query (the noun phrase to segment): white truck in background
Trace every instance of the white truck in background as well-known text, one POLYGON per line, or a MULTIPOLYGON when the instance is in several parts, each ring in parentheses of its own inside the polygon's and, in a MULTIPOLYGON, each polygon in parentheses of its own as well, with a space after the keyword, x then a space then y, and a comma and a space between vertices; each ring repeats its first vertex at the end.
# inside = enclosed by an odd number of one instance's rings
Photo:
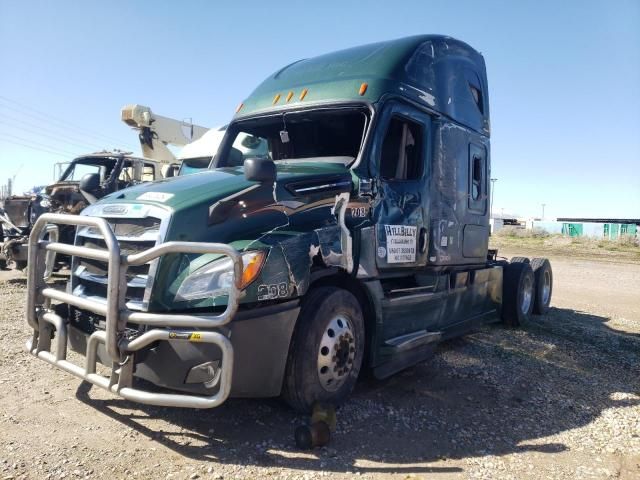
POLYGON ((226 126, 211 129, 198 139, 184 146, 177 157, 180 166, 178 175, 184 175, 198 172, 207 169, 210 163, 212 158, 217 152, 225 132, 226 126))

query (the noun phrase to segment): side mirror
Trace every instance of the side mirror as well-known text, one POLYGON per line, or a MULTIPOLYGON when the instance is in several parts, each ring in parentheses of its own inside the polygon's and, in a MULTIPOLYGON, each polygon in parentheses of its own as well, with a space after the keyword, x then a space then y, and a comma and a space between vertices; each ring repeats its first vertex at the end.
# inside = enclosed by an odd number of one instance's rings
POLYGON ((95 203, 97 200, 96 194, 97 195, 100 189, 100 175, 97 173, 86 173, 81 179, 79 183, 79 188, 80 192, 85 199, 91 204, 95 203))
POLYGON ((277 176, 275 163, 271 159, 261 158, 249 158, 244 161, 244 170, 245 178, 250 181, 254 181, 264 183, 271 183, 275 182, 277 176))
POLYGON ((99 189, 100 185, 100 175, 97 173, 86 173, 81 179, 79 185, 80 190, 92 193, 99 189))

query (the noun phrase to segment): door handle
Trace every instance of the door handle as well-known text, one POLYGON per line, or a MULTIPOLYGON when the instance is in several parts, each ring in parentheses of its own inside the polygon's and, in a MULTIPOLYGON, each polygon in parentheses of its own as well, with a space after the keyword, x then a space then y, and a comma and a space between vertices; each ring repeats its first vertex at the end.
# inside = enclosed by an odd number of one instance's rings
POLYGON ((419 250, 421 254, 425 253, 427 248, 427 229, 423 227, 421 227, 420 231, 419 250))

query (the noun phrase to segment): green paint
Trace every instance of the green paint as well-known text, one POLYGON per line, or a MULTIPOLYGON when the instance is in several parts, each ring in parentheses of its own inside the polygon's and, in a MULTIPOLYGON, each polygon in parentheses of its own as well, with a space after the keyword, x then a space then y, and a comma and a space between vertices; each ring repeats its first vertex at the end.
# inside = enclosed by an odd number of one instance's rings
POLYGON ((400 87, 407 81, 404 67, 416 48, 431 37, 422 35, 365 45, 295 62, 276 72, 260 84, 243 103, 243 108, 236 116, 244 116, 260 111, 279 107, 284 108, 312 103, 349 100, 377 102, 383 94, 391 92, 400 93, 400 87), (368 84, 366 93, 362 96, 358 93, 363 82, 368 84), (285 101, 289 91, 294 93, 290 102, 285 101), (304 99, 300 101, 300 95, 306 87, 307 93, 304 99), (274 97, 279 94, 280 100, 274 106, 274 97))

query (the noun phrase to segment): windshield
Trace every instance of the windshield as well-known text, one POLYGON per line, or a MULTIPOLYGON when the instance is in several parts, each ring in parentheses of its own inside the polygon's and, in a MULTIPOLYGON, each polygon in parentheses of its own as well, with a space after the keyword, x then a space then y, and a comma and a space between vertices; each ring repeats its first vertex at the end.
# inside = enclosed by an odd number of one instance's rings
POLYGON ((321 161, 349 165, 355 160, 361 148, 368 122, 368 111, 362 108, 344 108, 340 109, 327 109, 299 112, 293 112, 236 122, 228 130, 232 143, 225 141, 225 147, 216 161, 216 167, 241 166, 245 159, 259 157, 268 158, 277 162, 298 162, 321 161))
POLYGON ((64 181, 79 182, 85 174, 94 174, 96 173, 100 175, 100 180, 103 181, 107 174, 107 166, 110 172, 113 168, 114 160, 110 162, 102 158, 100 165, 89 163, 90 160, 74 162, 69 166, 60 179, 60 181, 64 181))
POLYGON ((204 157, 188 158, 182 160, 182 161, 178 175, 181 176, 199 172, 207 169, 211 162, 211 156, 204 157))

